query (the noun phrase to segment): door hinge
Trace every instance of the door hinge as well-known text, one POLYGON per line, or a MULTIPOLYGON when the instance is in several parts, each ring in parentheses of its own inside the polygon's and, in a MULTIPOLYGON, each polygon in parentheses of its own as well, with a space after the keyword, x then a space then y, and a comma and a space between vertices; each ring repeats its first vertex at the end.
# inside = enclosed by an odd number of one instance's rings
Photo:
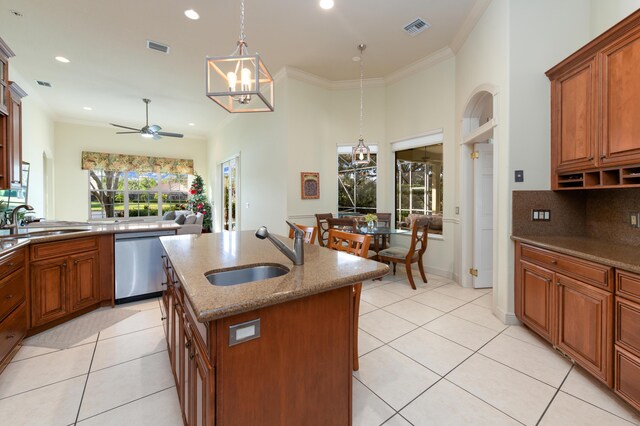
POLYGON ((479 157, 479 152, 477 151, 473 151, 475 152, 472 152, 470 156, 471 156, 471 159, 478 159, 479 157))
POLYGON ((469 273, 475 277, 479 276, 478 275, 478 270, 474 268, 470 268, 469 271, 469 273))

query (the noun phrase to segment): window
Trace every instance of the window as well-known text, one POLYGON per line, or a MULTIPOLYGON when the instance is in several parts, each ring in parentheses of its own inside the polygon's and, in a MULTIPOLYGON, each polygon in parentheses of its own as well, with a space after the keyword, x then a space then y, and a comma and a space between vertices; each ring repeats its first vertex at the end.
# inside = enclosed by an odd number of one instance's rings
POLYGON ((377 204, 377 147, 370 146, 371 151, 370 162, 365 165, 354 165, 352 162, 351 146, 338 147, 338 214, 345 214, 360 213, 364 214, 376 212, 377 204))
POLYGON ((396 191, 396 218, 397 222, 403 222, 409 214, 442 214, 443 210, 443 143, 429 145, 395 151, 396 173, 395 181, 396 191))
POLYGON ((182 174, 130 171, 126 172, 95 170, 89 170, 90 219, 142 217, 159 217, 167 211, 186 208, 188 196, 188 174, 182 174))
POLYGON ((226 231, 235 231, 238 227, 238 212, 237 207, 239 186, 238 185, 238 178, 239 156, 235 156, 221 164, 222 177, 221 181, 222 187, 222 229, 226 231))

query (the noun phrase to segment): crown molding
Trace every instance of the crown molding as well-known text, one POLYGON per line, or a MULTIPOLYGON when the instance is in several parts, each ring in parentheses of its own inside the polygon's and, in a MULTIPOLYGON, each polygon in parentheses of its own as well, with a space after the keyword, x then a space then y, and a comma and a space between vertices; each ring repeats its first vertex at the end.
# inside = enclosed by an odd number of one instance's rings
MULTIPOLYGON (((360 83, 360 79, 349 80, 332 81, 302 70, 289 66, 283 67, 287 77, 303 82, 311 84, 330 90, 345 90, 359 88, 360 83)), ((369 78, 363 80, 363 87, 385 87, 385 78, 369 78)))
POLYGON ((392 73, 385 78, 385 84, 392 84, 418 72, 428 68, 448 59, 452 58, 456 55, 449 47, 445 47, 424 58, 421 59, 399 70, 392 73))
POLYGON ((477 0, 468 14, 463 23, 451 42, 450 47, 453 52, 456 54, 465 42, 488 7, 492 0, 477 0))

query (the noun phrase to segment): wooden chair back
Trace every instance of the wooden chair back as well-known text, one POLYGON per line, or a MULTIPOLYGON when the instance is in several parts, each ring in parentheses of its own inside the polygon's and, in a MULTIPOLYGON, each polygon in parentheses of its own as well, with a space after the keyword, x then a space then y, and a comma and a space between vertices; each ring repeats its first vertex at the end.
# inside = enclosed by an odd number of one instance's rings
POLYGON ((344 218, 331 218, 327 219, 329 229, 336 229, 348 232, 357 233, 358 221, 355 217, 346 217, 344 218))
POLYGON ((417 219, 413 222, 412 230, 411 243, 407 257, 407 260, 415 261, 416 256, 421 259, 427 248, 430 219, 426 217, 417 219))
POLYGON ((325 247, 327 242, 329 226, 327 220, 333 217, 332 213, 327 213, 323 214, 315 214, 317 222, 317 230, 318 242, 320 246, 325 247))
POLYGON ((378 222, 379 226, 389 227, 391 226, 391 222, 392 214, 390 213, 377 213, 376 215, 378 219, 378 222))
POLYGON ((327 247, 334 250, 341 251, 360 257, 367 258, 369 247, 371 240, 371 235, 366 235, 346 232, 336 229, 329 229, 328 234, 328 243, 327 247))
MULTIPOLYGON (((310 244, 314 244, 316 239, 317 231, 317 227, 298 224, 293 224, 304 232, 304 242, 310 244)), ((294 238, 294 232, 291 228, 289 231, 289 238, 292 239, 294 238)))

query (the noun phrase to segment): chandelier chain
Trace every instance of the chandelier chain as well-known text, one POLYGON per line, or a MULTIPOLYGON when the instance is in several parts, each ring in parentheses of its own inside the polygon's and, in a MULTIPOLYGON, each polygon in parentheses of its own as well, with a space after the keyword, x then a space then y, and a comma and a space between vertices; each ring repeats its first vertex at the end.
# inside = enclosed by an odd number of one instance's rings
POLYGON ((244 0, 241 0, 241 20, 240 37, 240 41, 244 42, 245 36, 244 29, 245 13, 244 0))
POLYGON ((363 126, 363 68, 362 49, 361 48, 360 61, 360 115, 360 138, 362 141, 363 137, 362 132, 363 126))

